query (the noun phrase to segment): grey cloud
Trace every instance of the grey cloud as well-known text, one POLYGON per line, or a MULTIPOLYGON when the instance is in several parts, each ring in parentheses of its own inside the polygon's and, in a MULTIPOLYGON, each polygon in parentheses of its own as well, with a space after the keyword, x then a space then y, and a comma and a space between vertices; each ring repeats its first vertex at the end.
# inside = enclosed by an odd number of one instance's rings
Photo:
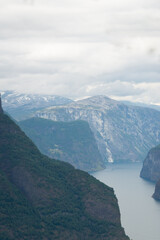
MULTIPOLYGON (((41 0, 37 1, 27 0, 4 1, 0 0, 0 78, 0 83, 2 88, 11 88, 22 90, 49 93, 58 94, 74 98, 79 98, 96 94, 104 94, 117 97, 131 97, 147 99, 151 99, 151 97, 144 97, 149 95, 148 88, 144 89, 136 86, 141 83, 153 83, 158 84, 160 80, 160 70, 159 66, 160 60, 160 31, 159 27, 160 13, 160 2, 156 0, 150 1, 140 1, 136 0, 131 2, 124 0, 107 1, 105 0, 96 1, 92 0, 67 0, 41 0)), ((155 97, 152 90, 153 100, 155 97)))

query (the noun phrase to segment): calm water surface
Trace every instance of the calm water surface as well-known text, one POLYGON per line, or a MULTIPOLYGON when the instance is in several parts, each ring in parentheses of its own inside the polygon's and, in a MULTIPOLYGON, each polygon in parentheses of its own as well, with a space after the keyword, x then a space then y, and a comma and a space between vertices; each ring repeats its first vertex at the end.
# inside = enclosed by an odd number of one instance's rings
POLYGON ((107 169, 91 174, 95 177, 104 183, 114 188, 116 196, 117 196, 121 213, 121 219, 122 225, 125 229, 126 234, 133 240, 160 240, 160 202, 156 201, 151 197, 154 191, 154 184, 153 184, 142 179, 139 176, 142 165, 140 164, 110 164, 107 169))

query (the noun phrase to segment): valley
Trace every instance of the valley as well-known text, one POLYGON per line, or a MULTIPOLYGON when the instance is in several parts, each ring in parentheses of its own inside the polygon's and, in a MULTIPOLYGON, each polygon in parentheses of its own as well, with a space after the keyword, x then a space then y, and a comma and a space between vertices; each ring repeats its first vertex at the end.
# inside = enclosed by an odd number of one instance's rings
MULTIPOLYGON (((68 101, 65 105, 61 102, 62 98, 55 98, 58 99, 54 106, 48 100, 49 108, 41 103, 42 108, 28 109, 28 105, 23 103, 21 107, 14 105, 14 109, 19 112, 21 108, 28 113, 23 117, 27 120, 18 121, 19 126, 38 147, 41 152, 52 158, 49 164, 61 187, 66 181, 70 184, 70 175, 74 183, 79 190, 75 192, 77 196, 81 191, 85 191, 85 195, 88 200, 84 202, 84 198, 77 204, 84 205, 90 215, 98 221, 98 219, 105 220, 107 216, 111 218, 111 223, 116 217, 116 225, 120 223, 120 216, 127 235, 128 235, 134 240, 157 240, 160 233, 158 224, 159 218, 160 204, 151 197, 159 199, 159 181, 156 185, 140 178, 140 171, 142 177, 151 181, 157 181, 159 178, 159 146, 150 149, 160 142, 160 112, 153 109, 134 106, 129 106, 103 96, 96 96, 80 101, 68 101), (102 182, 114 189, 120 208, 121 216, 118 212, 114 215, 114 210, 110 211, 104 203, 99 201, 101 193, 95 185, 93 193, 100 194, 99 197, 92 201, 92 185, 88 186, 88 182, 92 181, 89 176, 82 172, 74 169, 71 165, 65 166, 64 162, 68 162, 76 168, 90 172, 95 177, 102 182), (78 185, 83 178, 86 179, 84 185, 84 189, 78 185), (59 169, 61 175, 57 175, 57 165, 59 169), (76 181, 76 176, 79 176, 81 180, 76 181), (146 221, 148 215, 151 217, 146 221), (97 210, 100 214, 98 217, 97 210), (144 159, 143 169, 142 165, 144 159)), ((28 164, 31 164, 34 170, 34 163, 29 163, 26 165, 25 161, 20 167, 22 174, 15 168, 13 172, 8 164, 7 169, 13 173, 6 172, 6 164, 1 161, 2 166, 1 179, 8 190, 8 184, 11 184, 23 190, 29 201, 37 207, 36 202, 42 189, 38 187, 44 180, 40 180, 35 187, 32 182, 32 174, 24 169, 24 164, 30 168, 28 164), (37 191, 38 195, 35 195, 28 190, 29 186, 37 191), (10 173, 14 180, 11 182, 10 173)), ((108 238, 103 231, 100 234, 96 233, 87 235, 86 240, 90 239, 98 239, 103 235, 104 239, 108 238)), ((60 219, 64 218, 65 207, 61 201, 57 214, 60 216, 60 219)), ((68 236, 71 234, 68 230, 69 225, 58 222, 68 236)), ((81 213, 76 211, 72 216, 76 221, 80 221, 79 217, 86 212, 81 213)), ((118 226, 118 230, 113 230, 115 234, 121 231, 122 240, 129 240, 124 234, 118 226)), ((74 235, 78 239, 82 237, 79 232, 76 224, 74 235)), ((48 192, 48 198, 43 200, 47 206, 53 195, 48 192)), ((41 173, 41 168, 38 164, 43 164, 47 160, 42 160, 38 163, 35 158, 38 169, 41 173)), ((66 207, 70 203, 68 196, 65 200, 66 207)), ((41 159, 40 153, 36 150, 37 157, 41 159)), ((75 205, 77 197, 72 196, 75 205)), ((36 233, 34 229, 37 225, 33 225, 32 232, 36 233)), ((75 210, 73 205, 73 209, 67 208, 69 212, 75 210)), ((67 194, 65 188, 63 188, 63 194, 67 194)), ((112 234, 112 230, 108 230, 108 234, 112 234)), ((3 110, 1 107, 0 112, 3 116, 3 110)), ((31 217, 31 219, 37 218, 37 215, 31 217)), ((32 207, 26 211, 33 211, 32 207)), ((56 212, 58 208, 50 210, 56 212)), ((35 224, 40 224, 36 219, 35 224)), ((91 221, 87 217, 86 222, 91 221)), ((58 239, 63 236, 57 235, 58 239)), ((53 178, 51 183, 55 184, 53 178)), ((105 198, 109 200, 109 195, 105 198)), ((39 214, 44 214, 38 210, 39 214)), ((46 234, 50 230, 46 229, 46 234)), ((52 175, 49 171, 47 174, 52 175)), ((56 235, 53 230, 52 234, 56 235)), ((30 97, 27 101, 31 101, 30 97)), ((14 96, 12 100, 14 103, 14 96)), ((46 187, 48 186, 42 183, 46 187)), ((116 234, 114 238, 116 240, 116 234)))

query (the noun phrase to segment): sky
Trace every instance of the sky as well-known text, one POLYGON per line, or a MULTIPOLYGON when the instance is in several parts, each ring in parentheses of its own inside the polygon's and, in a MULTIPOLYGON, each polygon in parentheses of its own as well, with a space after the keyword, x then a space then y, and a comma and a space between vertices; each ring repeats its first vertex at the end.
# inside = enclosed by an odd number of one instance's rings
POLYGON ((160 104, 160 0, 4 0, 0 0, 0 90, 13 90, 31 93, 38 93, 59 95, 74 99, 81 99, 89 96, 100 95, 104 95, 119 100, 127 100, 135 102, 140 102, 156 104, 160 104))

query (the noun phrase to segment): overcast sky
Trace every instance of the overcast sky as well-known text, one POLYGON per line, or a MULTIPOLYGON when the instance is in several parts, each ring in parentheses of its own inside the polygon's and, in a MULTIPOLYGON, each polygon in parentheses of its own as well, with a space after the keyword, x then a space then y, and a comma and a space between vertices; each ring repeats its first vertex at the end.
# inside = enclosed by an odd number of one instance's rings
POLYGON ((44 93, 60 95, 75 99, 96 95, 106 95, 115 99, 122 99, 149 103, 160 104, 160 0, 4 0, 0 0, 0 90, 6 90, 7 89, 28 92, 44 93))

